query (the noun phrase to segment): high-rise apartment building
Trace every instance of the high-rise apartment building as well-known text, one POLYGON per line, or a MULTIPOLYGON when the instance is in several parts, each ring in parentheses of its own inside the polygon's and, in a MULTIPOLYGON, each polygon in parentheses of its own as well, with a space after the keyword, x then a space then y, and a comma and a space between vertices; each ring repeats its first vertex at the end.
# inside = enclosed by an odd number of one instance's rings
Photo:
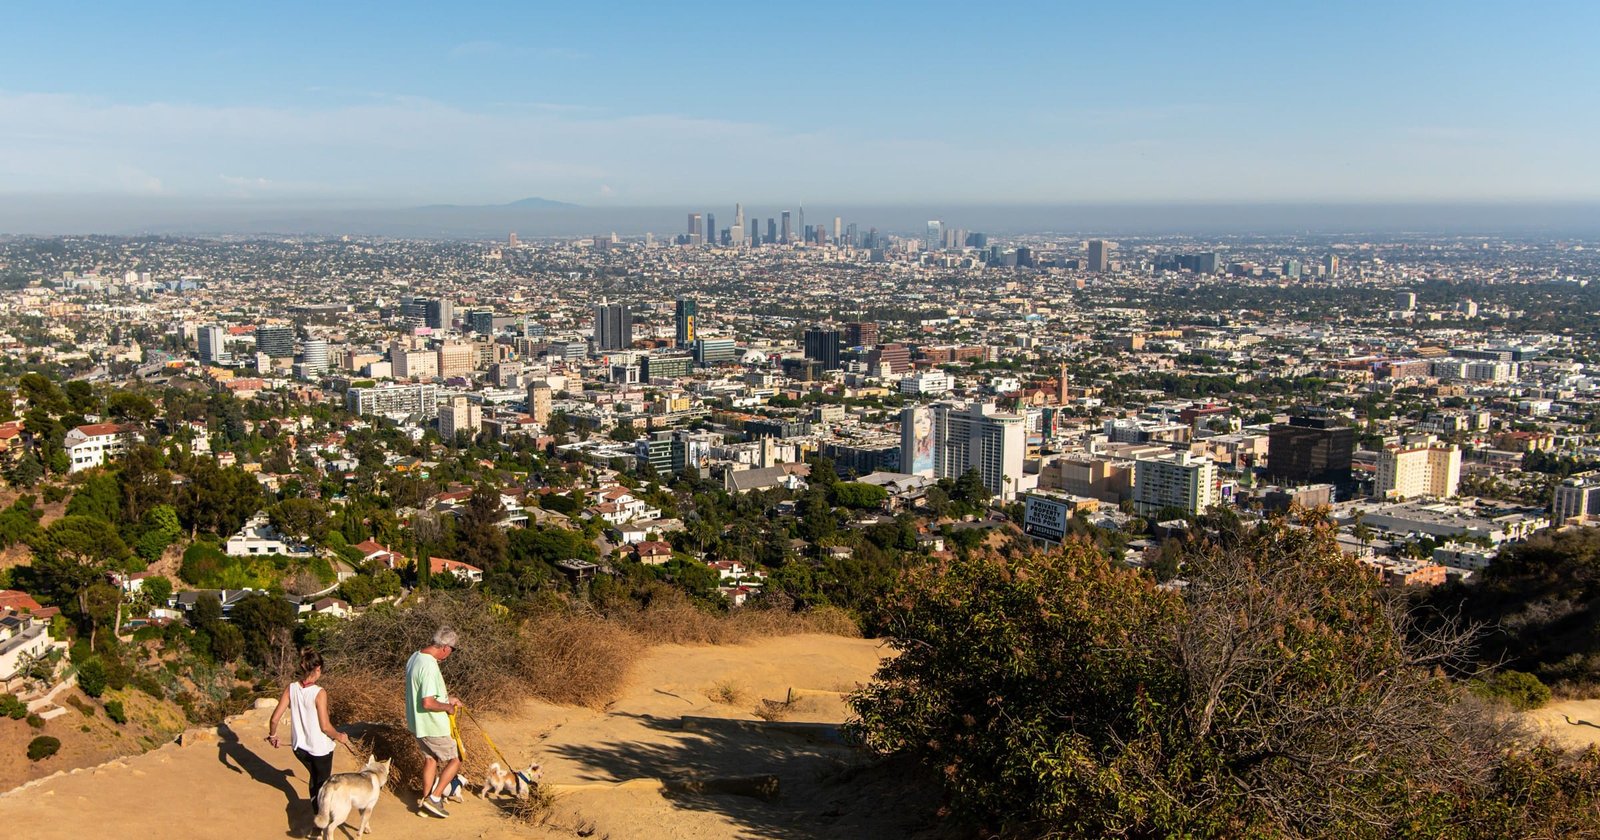
POLYGON ((553 391, 548 382, 544 380, 535 380, 528 387, 527 410, 533 421, 543 426, 549 424, 552 411, 553 391))
POLYGON ((437 421, 440 439, 447 444, 452 444, 462 437, 470 438, 475 437, 481 428, 482 418, 482 406, 470 402, 466 396, 457 395, 453 397, 444 405, 439 408, 437 421))
POLYGON ((326 339, 308 338, 303 343, 302 356, 303 364, 308 373, 317 374, 325 372, 329 366, 329 353, 326 339))
POLYGON ((295 355, 294 348, 294 331, 292 327, 262 325, 257 327, 255 334, 256 338, 257 352, 273 358, 291 358, 295 355))
POLYGON ((682 348, 691 347, 697 338, 696 328, 698 313, 698 302, 694 298, 681 297, 676 300, 675 317, 675 346, 682 348))
POLYGON ((1291 416, 1288 423, 1274 424, 1269 430, 1267 472, 1270 477, 1296 483, 1328 483, 1345 492, 1350 486, 1352 458, 1355 446, 1355 430, 1324 412, 1311 411, 1291 416))
POLYGON ((633 344, 632 312, 627 304, 602 304, 595 308, 594 335, 596 348, 600 351, 626 349, 633 344))
POLYGON ((838 370, 841 366, 840 354, 842 335, 838 329, 819 327, 811 327, 804 332, 804 358, 821 361, 823 370, 838 370))
POLYGON ((1325 275, 1330 276, 1335 276, 1339 273, 1340 265, 1340 258, 1333 253, 1329 253, 1324 256, 1322 263, 1325 275))
POLYGON ((1185 450, 1135 460, 1133 498, 1137 514, 1147 517, 1157 516, 1170 507, 1191 515, 1203 513, 1219 501, 1220 493, 1215 463, 1206 458, 1193 455, 1185 450))
POLYGON ((873 346, 879 343, 879 326, 876 321, 870 322, 850 322, 845 325, 845 346, 854 347, 873 346))
POLYGON ((478 351, 475 343, 467 341, 451 341, 442 343, 436 350, 437 360, 436 364, 437 374, 440 378, 467 377, 477 367, 478 351))
POLYGON ((1378 454, 1375 479, 1374 494, 1377 498, 1401 500, 1422 496, 1437 497, 1450 497, 1456 495, 1459 484, 1461 463, 1461 450, 1456 446, 1438 441, 1432 435, 1385 446, 1378 454))
POLYGON ((939 220, 929 220, 927 223, 924 245, 927 250, 936 250, 942 247, 944 242, 943 229, 943 223, 939 220))
POLYGON ((212 325, 200 327, 198 331, 198 347, 200 359, 206 363, 217 364, 229 361, 231 357, 226 348, 227 330, 220 326, 212 325))
POLYGON ((1589 520, 1600 518, 1600 474, 1590 472, 1573 475, 1563 480, 1555 487, 1552 518, 1554 525, 1559 526, 1572 519, 1589 520))
POLYGON ((353 387, 346 392, 347 407, 353 413, 359 415, 416 415, 426 419, 436 417, 438 410, 438 390, 436 385, 424 383, 411 385, 387 385, 372 387, 353 387))
POLYGON ((404 341, 394 341, 390 348, 390 358, 393 376, 397 379, 432 379, 438 376, 438 357, 435 352, 420 348, 404 341))
POLYGON ((1413 291, 1399 291, 1396 296, 1396 303, 1397 309, 1403 312, 1410 312, 1416 310, 1417 294, 1413 291))
POLYGON ((902 411, 901 452, 901 471, 940 478, 958 478, 969 470, 977 469, 989 492, 1007 502, 1016 496, 1016 482, 1022 478, 1026 441, 1025 416, 998 412, 993 404, 940 402, 927 406, 908 407, 902 411))

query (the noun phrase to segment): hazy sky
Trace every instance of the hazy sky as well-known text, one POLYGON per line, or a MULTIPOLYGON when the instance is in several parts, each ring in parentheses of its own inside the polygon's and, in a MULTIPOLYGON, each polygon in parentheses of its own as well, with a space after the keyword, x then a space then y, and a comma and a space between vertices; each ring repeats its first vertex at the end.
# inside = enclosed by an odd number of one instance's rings
POLYGON ((1600 2, 1046 2, 688 2, 320 3, 25 3, 8 6, 0 30, 0 194, 118 194, 346 203, 488 203, 539 195, 592 206, 749 202, 1027 202, 1334 200, 1592 200, 1600 197, 1600 2))

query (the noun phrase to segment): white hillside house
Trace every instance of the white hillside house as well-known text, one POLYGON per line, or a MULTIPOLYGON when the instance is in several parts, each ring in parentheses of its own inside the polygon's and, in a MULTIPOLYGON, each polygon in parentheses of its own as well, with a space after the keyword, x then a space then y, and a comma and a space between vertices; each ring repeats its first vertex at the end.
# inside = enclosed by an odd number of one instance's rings
POLYGON ((137 427, 129 424, 101 423, 79 426, 67 432, 63 446, 70 459, 70 472, 74 473, 104 465, 110 459, 125 452, 129 439, 138 440, 137 427))

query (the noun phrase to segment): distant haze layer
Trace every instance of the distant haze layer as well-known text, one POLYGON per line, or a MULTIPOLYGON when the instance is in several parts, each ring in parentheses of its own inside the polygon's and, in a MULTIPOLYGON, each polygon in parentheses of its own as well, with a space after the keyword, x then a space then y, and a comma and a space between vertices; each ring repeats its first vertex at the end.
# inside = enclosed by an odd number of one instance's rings
MULTIPOLYGON (((730 226, 735 206, 585 207, 532 198, 498 205, 433 205, 418 207, 374 207, 115 196, 0 196, 0 233, 26 235, 108 234, 337 236, 461 239, 503 238, 514 231, 522 240, 607 234, 634 237, 650 232, 663 241, 685 231, 688 212, 716 214, 719 229, 730 226)), ((906 206, 805 206, 805 223, 831 229, 834 218, 888 233, 919 235, 932 218, 963 229, 1002 235, 1051 233, 1097 235, 1192 234, 1196 235, 1401 233, 1590 236, 1600 234, 1600 203, 1483 203, 1423 204, 1244 203, 995 205, 906 206)), ((801 206, 745 204, 746 217, 762 225, 789 210, 798 235, 801 206)))

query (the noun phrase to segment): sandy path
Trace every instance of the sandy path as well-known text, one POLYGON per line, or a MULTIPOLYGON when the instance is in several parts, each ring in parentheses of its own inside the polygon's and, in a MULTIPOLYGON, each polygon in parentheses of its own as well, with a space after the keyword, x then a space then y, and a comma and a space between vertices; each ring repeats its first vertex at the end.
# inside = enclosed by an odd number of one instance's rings
MULTIPOLYGON (((529 702, 520 713, 483 720, 502 750, 519 763, 532 756, 545 766, 545 781, 561 791, 547 826, 533 827, 509 821, 494 804, 470 797, 445 821, 415 815, 408 803, 386 793, 375 813, 372 836, 379 838, 484 838, 592 836, 598 838, 817 838, 922 836, 930 831, 928 794, 838 743, 836 725, 846 715, 840 692, 868 679, 884 652, 876 641, 799 635, 732 647, 656 647, 637 665, 626 691, 604 712, 529 702), (628 780, 747 778, 759 774, 777 775, 780 795, 770 801, 738 795, 664 794, 657 783, 628 780), (753 714, 762 700, 783 701, 795 697, 776 725, 753 714)), ((47 779, 0 796, 0 822, 34 838, 177 836, 237 840, 303 835, 310 827, 303 770, 286 748, 274 751, 264 741, 267 710, 240 715, 213 738, 47 779)), ((340 753, 335 772, 354 769, 352 757, 340 753)))
POLYGON ((1593 745, 1600 745, 1600 699, 1554 701, 1542 708, 1525 713, 1524 718, 1535 733, 1548 736, 1561 745, 1570 749, 1581 750, 1593 745))

